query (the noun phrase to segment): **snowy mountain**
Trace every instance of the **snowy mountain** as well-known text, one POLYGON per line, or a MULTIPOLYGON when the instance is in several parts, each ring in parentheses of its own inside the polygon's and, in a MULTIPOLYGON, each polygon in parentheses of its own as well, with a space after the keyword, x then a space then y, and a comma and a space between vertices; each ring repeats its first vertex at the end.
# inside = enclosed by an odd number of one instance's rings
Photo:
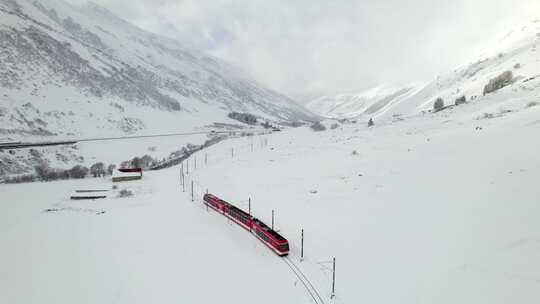
POLYGON ((346 118, 355 117, 364 114, 369 115, 377 112, 396 103, 410 95, 414 88, 410 87, 399 88, 387 86, 378 86, 356 94, 342 94, 331 96, 324 96, 313 100, 306 104, 306 107, 312 111, 322 116, 333 118, 346 118))
POLYGON ((540 53, 537 47, 540 42, 540 20, 536 20, 526 25, 511 31, 500 39, 498 48, 491 49, 486 56, 439 77, 429 83, 413 95, 403 100, 387 112, 390 113, 399 113, 407 115, 429 110, 433 108, 433 103, 436 98, 442 98, 446 105, 454 105, 457 98, 465 95, 466 101, 480 102, 496 100, 522 99, 537 100, 540 92, 538 75, 540 77, 540 53), (513 78, 510 84, 494 92, 484 95, 484 87, 493 79, 507 71, 512 73, 513 78))
POLYGON ((0 140, 13 140, 27 137, 46 136, 72 137, 77 136, 146 133, 158 131, 187 131, 217 122, 234 122, 226 117, 230 111, 248 112, 273 121, 313 120, 313 115, 287 97, 265 88, 225 63, 196 51, 184 49, 179 42, 146 32, 124 21, 98 5, 91 3, 76 7, 59 0, 0 0, 0 119, 0 140))
POLYGON ((423 85, 400 88, 377 87, 358 94, 348 94, 319 98, 308 103, 307 107, 313 111, 322 115, 335 118, 348 117, 378 117, 383 118, 395 115, 415 115, 432 109, 434 101, 438 98, 443 98, 445 105, 454 105, 457 98, 465 96, 467 102, 472 101, 476 102, 489 101, 495 99, 521 98, 526 99, 537 99, 540 93, 537 76, 540 76, 540 51, 538 47, 540 40, 540 20, 535 20, 525 25, 509 31, 502 36, 495 47, 490 48, 484 57, 474 60, 470 63, 458 68, 423 85), (495 92, 484 95, 484 88, 490 80, 507 71, 512 72, 513 78, 509 85, 495 92))

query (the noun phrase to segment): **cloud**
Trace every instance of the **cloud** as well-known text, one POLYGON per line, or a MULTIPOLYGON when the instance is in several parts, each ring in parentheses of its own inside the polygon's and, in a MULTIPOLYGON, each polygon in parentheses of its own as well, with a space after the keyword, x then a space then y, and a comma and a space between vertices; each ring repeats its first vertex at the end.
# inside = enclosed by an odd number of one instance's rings
POLYGON ((96 2, 129 21, 147 30, 181 40, 187 46, 198 49, 231 62, 242 68, 258 80, 270 87, 293 96, 309 93, 330 93, 359 90, 383 83, 394 83, 398 84, 430 79, 459 65, 475 60, 484 46, 490 43, 512 25, 530 20, 540 12, 538 1, 476 0, 435 1, 431 0, 365 0, 361 1, 345 0, 324 1, 302 0, 163 0, 159 1, 141 0, 97 0, 96 2))

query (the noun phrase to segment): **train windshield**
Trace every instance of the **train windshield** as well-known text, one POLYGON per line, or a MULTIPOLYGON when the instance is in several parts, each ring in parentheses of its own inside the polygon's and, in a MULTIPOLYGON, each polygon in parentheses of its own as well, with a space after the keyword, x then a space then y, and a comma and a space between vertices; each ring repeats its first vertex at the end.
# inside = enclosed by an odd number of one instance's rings
POLYGON ((289 251, 289 247, 288 243, 284 243, 286 244, 280 244, 279 246, 279 250, 282 251, 289 251))

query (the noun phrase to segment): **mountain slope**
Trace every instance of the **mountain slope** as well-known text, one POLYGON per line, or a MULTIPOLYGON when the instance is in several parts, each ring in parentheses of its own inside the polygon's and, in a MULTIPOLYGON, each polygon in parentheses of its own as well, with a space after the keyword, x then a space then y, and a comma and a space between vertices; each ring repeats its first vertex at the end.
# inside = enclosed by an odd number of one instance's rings
POLYGON ((540 92, 537 78, 540 74, 540 53, 537 47, 540 42, 540 21, 536 20, 507 33, 499 42, 499 47, 491 50, 490 55, 458 68, 451 72, 438 77, 412 96, 404 100, 390 111, 393 113, 413 114, 432 109, 434 100, 439 97, 443 98, 446 105, 453 105, 456 99, 462 96, 466 97, 467 101, 482 102, 503 102, 510 99, 526 99, 532 101, 537 100, 540 92), (506 71, 511 71, 513 75, 513 80, 511 84, 495 92, 484 95, 484 88, 491 80, 506 71))
POLYGON ((341 94, 333 96, 323 96, 309 102, 305 107, 318 114, 326 117, 337 118, 355 117, 364 114, 370 114, 375 113, 386 107, 395 103, 409 95, 414 90, 413 86, 409 87, 400 88, 384 86, 378 86, 356 94, 341 94))
POLYGON ((537 78, 540 74, 540 51, 537 47, 540 42, 540 20, 535 20, 525 25, 509 31, 498 41, 498 45, 490 50, 484 57, 473 61, 420 86, 413 86, 409 89, 403 88, 390 89, 383 87, 378 87, 353 95, 340 95, 320 98, 308 103, 307 107, 313 111, 322 115, 336 118, 343 117, 357 117, 361 118, 376 117, 380 119, 390 118, 394 115, 414 115, 431 110, 434 102, 438 97, 443 98, 445 105, 453 105, 457 98, 464 96, 467 101, 482 102, 488 107, 510 99, 525 99, 531 101, 537 100, 540 93, 537 78), (510 85, 490 94, 483 95, 484 88, 489 81, 506 71, 511 71, 514 79, 510 85), (379 106, 368 107, 375 104, 379 106))
POLYGON ((9 139, 16 139, 22 136, 123 134, 145 131, 194 129, 216 121, 227 122, 226 114, 232 111, 249 112, 274 121, 310 120, 314 116, 287 97, 266 89, 226 64, 200 53, 184 49, 180 43, 144 31, 126 22, 95 4, 73 6, 59 0, 34 1, 24 0, 1 0, 0 5, 0 81, 1 115, 0 136, 9 139))

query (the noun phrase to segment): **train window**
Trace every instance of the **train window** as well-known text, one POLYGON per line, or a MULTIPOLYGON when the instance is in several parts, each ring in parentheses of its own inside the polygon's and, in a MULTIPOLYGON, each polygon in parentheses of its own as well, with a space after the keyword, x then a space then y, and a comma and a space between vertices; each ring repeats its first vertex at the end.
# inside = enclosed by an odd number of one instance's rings
POLYGON ((269 242, 269 239, 265 233, 261 231, 260 230, 258 234, 260 235, 260 236, 264 241, 269 242))

